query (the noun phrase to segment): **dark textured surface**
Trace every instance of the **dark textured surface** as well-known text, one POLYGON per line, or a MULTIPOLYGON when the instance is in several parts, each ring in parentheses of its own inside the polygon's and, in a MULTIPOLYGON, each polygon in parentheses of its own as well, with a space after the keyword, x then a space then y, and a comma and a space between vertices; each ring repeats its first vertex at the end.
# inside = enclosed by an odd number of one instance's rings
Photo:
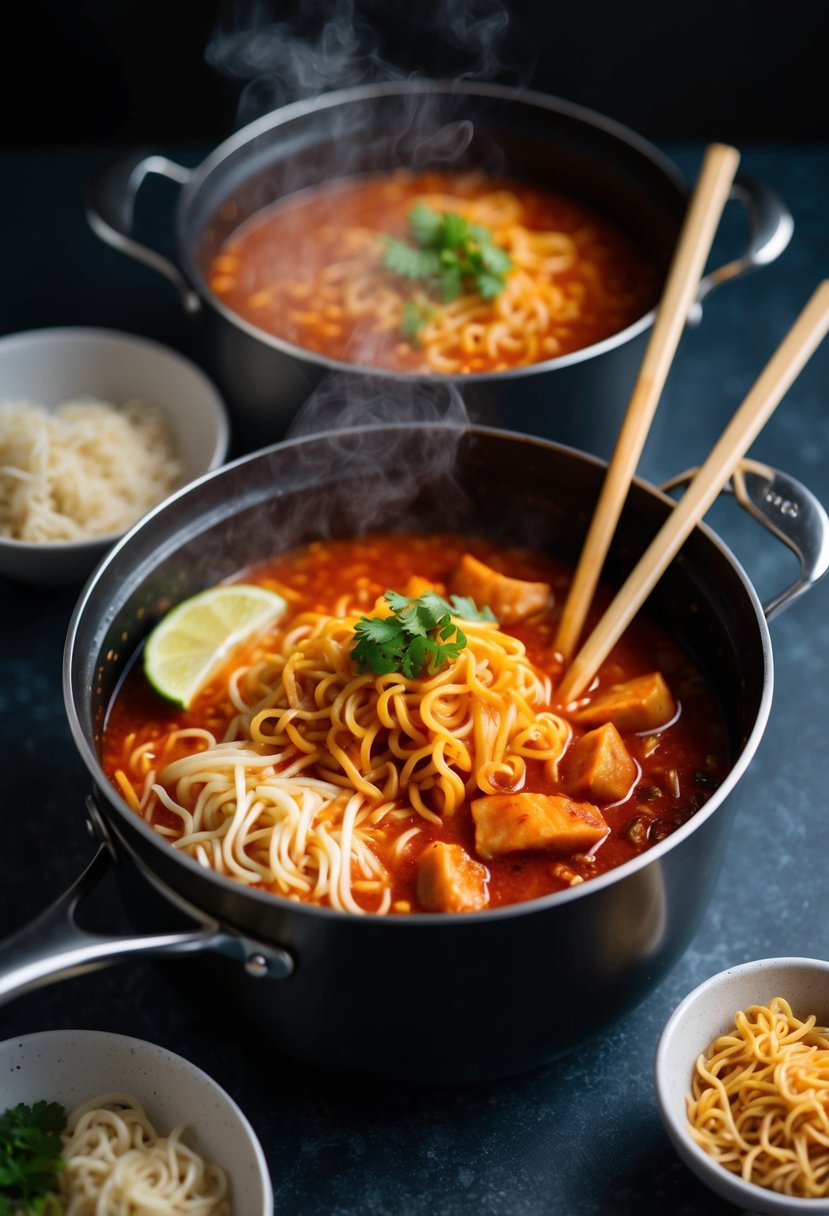
MULTIPOLYGON (((0 1038, 55 1027, 93 1027, 151 1038, 206 1068, 243 1106, 263 1141, 273 1178, 277 1210, 316 1216, 417 1216, 647 1213, 689 1216, 733 1211, 701 1187, 674 1155, 659 1120, 651 1079, 654 1050, 661 1028, 676 1003, 704 977, 733 963, 779 954, 827 956, 825 782, 829 584, 823 583, 771 624, 776 670, 773 708, 764 741, 747 775, 729 853, 707 915, 689 950, 671 974, 600 1042, 538 1072, 493 1084, 459 1089, 360 1088, 295 1068, 270 1045, 239 1032, 232 1005, 205 999, 199 962, 130 962, 23 996, 0 1010, 0 1038)), ((0 580, 0 711, 2 718, 0 909, 6 931, 25 923, 70 883, 91 854, 82 805, 90 784, 70 737, 61 696, 61 648, 76 592, 36 590, 0 580)), ((641 468, 655 482, 700 461, 819 280, 829 272, 829 230, 825 218, 829 148, 762 146, 743 148, 743 168, 776 188, 795 213, 795 239, 777 263, 712 295, 699 328, 686 332, 664 395, 657 429, 641 468)), ((82 209, 88 180, 112 148, 2 153, 5 249, 0 331, 11 332, 52 324, 102 324, 134 330, 189 351, 190 335, 173 292, 162 280, 101 245, 87 228, 82 209)), ((829 503, 829 345, 824 345, 795 384, 750 453, 798 478, 829 503)), ((791 577, 793 563, 782 548, 722 500, 709 514, 766 599, 791 577)), ((88 911, 98 924, 119 924, 121 903, 110 877, 88 911)), ((717 248, 725 258, 740 247, 743 221, 729 212, 717 248)), ((691 178, 702 156, 699 145, 666 146, 691 178)), ((463 1033, 463 1027, 444 1027, 437 998, 434 1021, 422 1034, 463 1033)), ((394 1016, 382 1007, 382 979, 378 976, 378 1017, 394 1016)), ((366 1027, 364 1050, 371 1052, 371 1026, 366 1027)))

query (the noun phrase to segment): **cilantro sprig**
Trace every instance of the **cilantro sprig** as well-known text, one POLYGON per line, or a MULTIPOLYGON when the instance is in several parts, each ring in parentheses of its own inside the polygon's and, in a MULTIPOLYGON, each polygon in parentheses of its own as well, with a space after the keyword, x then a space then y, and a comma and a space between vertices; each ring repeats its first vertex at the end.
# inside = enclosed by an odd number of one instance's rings
POLYGON ((420 330, 430 321, 434 314, 435 309, 423 300, 409 300, 404 304, 400 327, 401 331, 405 337, 415 344, 419 343, 420 330))
POLYGON ((417 678, 426 673, 431 676, 456 659, 467 644, 466 636, 454 618, 471 621, 496 621, 489 607, 479 609, 473 600, 467 597, 451 596, 449 602, 435 592, 427 592, 415 599, 388 589, 383 596, 393 612, 387 617, 361 617, 355 627, 356 640, 351 653, 360 671, 381 674, 398 672, 407 678, 417 678))
MULTIPOLYGON (((438 213, 422 203, 416 203, 408 215, 410 229, 414 243, 391 237, 381 238, 386 248, 383 266, 404 278, 424 285, 427 292, 447 303, 468 291, 476 291, 487 301, 495 298, 502 289, 512 262, 507 252, 495 243, 488 229, 468 222, 464 217, 454 212, 438 213)), ((408 337, 429 320, 427 310, 422 308, 420 318, 410 309, 404 316, 408 337)))
POLYGON ((59 1103, 38 1101, 30 1106, 21 1103, 6 1110, 0 1117, 0 1216, 14 1216, 21 1212, 28 1216, 60 1216, 64 1208, 57 1194, 57 1174, 63 1167, 61 1133, 66 1125, 66 1111, 59 1103))

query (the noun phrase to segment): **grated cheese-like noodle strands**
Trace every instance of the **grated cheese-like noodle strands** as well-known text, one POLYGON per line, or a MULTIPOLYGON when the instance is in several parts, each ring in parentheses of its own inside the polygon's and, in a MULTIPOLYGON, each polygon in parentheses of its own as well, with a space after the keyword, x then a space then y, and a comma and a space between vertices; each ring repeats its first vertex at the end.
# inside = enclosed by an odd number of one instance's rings
POLYGON ((133 399, 122 407, 91 399, 77 399, 60 404, 53 412, 28 402, 0 402, 0 537, 31 542, 71 541, 121 533, 183 482, 183 468, 176 453, 166 419, 156 406, 133 399))

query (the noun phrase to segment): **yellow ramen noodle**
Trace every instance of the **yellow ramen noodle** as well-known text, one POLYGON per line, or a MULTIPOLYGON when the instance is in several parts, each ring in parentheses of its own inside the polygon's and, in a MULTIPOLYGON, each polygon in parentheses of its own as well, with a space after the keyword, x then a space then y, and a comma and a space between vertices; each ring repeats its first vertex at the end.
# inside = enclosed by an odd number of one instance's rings
POLYGON ((829 1197, 829 1030, 817 1027, 814 1015, 801 1022, 784 999, 776 996, 767 1006, 754 1005, 736 1013, 733 1027, 713 1043, 697 1060, 687 1111, 692 1138, 724 1168, 750 1182, 784 1194, 805 1198, 829 1197))
POLYGON ((491 181, 479 175, 400 171, 370 178, 346 180, 297 193, 255 215, 229 235, 207 269, 210 288, 226 306, 257 328, 332 359, 402 371, 450 374, 500 371, 546 361, 591 345, 627 327, 651 308, 658 293, 657 275, 639 250, 604 218, 571 199, 515 180, 491 181), (410 239, 409 215, 417 203, 438 215, 454 214, 483 229, 511 261, 502 287, 493 298, 486 298, 467 280, 458 295, 444 300, 439 289, 388 269, 385 238, 410 239), (410 322, 413 314, 419 321, 413 333, 410 322))

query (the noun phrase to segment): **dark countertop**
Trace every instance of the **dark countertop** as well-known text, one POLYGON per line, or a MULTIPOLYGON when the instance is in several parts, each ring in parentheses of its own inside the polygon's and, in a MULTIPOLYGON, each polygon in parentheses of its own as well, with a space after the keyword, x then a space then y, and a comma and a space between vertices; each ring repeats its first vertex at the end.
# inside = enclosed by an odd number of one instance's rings
MULTIPOLYGON (((466 1088, 361 1088, 293 1066, 272 1045, 235 1032, 188 988, 187 963, 133 961, 31 992, 0 1009, 0 1038, 59 1027, 98 1028, 155 1040, 205 1068, 238 1100, 261 1137, 272 1173, 277 1211, 330 1216, 457 1216, 544 1216, 561 1213, 696 1216, 735 1211, 698 1184, 672 1151, 659 1119, 651 1079, 656 1038, 673 1008, 692 987, 717 970, 752 958, 788 954, 829 957, 829 919, 825 914, 826 787, 824 761, 829 700, 829 584, 824 582, 771 624, 776 684, 771 716, 761 747, 743 781, 743 793, 725 863, 706 917, 684 957, 643 1003, 587 1048, 526 1076, 466 1088)), ((2 713, 0 909, 5 932, 29 921, 75 878, 93 851, 83 821, 89 779, 70 738, 61 691, 62 647, 76 592, 32 589, 0 580, 0 705, 2 713)), ((655 482, 700 461, 820 279, 829 273, 829 232, 824 205, 829 185, 829 146, 754 146, 743 148, 743 169, 777 189, 795 216, 795 238, 777 263, 714 293, 698 328, 686 332, 664 394, 659 427, 640 470, 655 482)), ((91 175, 116 154, 112 147, 0 152, 4 241, 0 333, 58 324, 105 325, 146 334, 190 353, 190 334, 173 289, 164 280, 104 246, 87 228, 82 207, 91 175)), ((824 344, 794 385, 750 453, 798 478, 829 504, 829 344, 824 344)), ((743 517, 731 501, 720 501, 709 515, 766 600, 792 577, 792 562, 785 550, 743 517)), ((89 909, 100 924, 119 923, 119 897, 109 877, 89 909)), ((701 160, 701 145, 665 145, 690 180, 701 160)), ((727 219, 717 245, 740 245, 740 219, 727 219)), ((195 164, 205 149, 191 148, 184 153, 195 164)))

